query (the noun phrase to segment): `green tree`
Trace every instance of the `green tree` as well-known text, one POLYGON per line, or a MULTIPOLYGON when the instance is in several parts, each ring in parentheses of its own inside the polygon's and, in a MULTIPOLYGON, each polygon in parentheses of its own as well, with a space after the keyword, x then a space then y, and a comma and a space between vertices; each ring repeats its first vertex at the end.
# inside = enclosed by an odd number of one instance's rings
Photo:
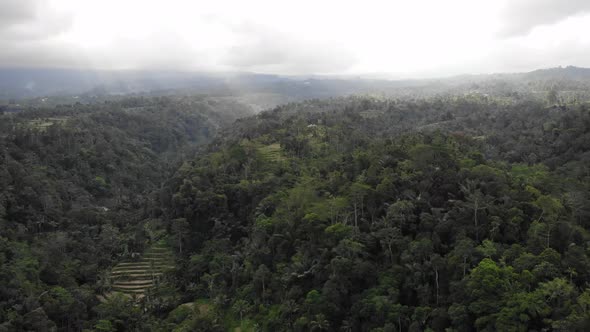
POLYGON ((310 331, 324 331, 329 329, 330 327, 330 323, 323 314, 318 314, 313 317, 315 318, 311 320, 309 324, 310 326, 310 331))
POLYGON ((236 300, 232 306, 232 310, 239 315, 240 319, 240 324, 242 324, 243 320, 243 315, 248 312, 251 308, 250 304, 247 301, 239 299, 241 300, 236 300))
POLYGON ((172 234, 176 239, 178 245, 179 253, 182 254, 183 242, 188 237, 190 229, 189 225, 186 218, 178 218, 173 220, 172 219, 171 230, 172 234))
POLYGON ((100 319, 94 326, 94 327, 97 331, 112 332, 117 331, 109 320, 100 319))

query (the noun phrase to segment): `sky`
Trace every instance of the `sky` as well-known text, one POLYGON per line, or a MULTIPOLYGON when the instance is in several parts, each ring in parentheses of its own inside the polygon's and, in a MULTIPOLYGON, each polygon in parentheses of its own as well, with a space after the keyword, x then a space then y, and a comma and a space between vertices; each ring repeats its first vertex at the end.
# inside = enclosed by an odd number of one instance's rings
POLYGON ((221 0, 208 1, 188 0, 0 0, 0 67, 82 68, 87 69, 129 69, 250 72, 292 75, 363 75, 396 78, 416 78, 501 72, 520 72, 542 68, 571 65, 590 67, 590 0, 434 0, 388 1, 366 0, 361 1, 331 0, 266 1, 260 0, 237 1, 221 0))

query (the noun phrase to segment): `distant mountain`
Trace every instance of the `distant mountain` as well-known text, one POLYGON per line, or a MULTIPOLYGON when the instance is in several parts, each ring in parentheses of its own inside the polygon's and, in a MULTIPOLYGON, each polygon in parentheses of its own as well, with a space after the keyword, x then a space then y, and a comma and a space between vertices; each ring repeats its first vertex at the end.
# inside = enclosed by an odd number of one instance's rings
POLYGON ((348 79, 328 77, 300 77, 245 73, 218 73, 155 71, 94 71, 90 70, 9 68, 10 69, 0 69, 0 103, 17 103, 17 100, 62 96, 70 96, 70 99, 57 98, 61 104, 76 101, 83 102, 100 97, 112 98, 116 96, 133 94, 150 95, 176 94, 178 93, 234 96, 258 110, 269 108, 284 103, 307 99, 336 97, 352 94, 385 93, 410 84, 403 81, 372 80, 352 78, 348 79))
POLYGON ((523 76, 529 79, 547 80, 549 79, 558 80, 590 80, 590 68, 586 68, 571 66, 565 67, 558 67, 554 68, 540 69, 524 74, 523 76))
POLYGON ((0 69, 0 98, 25 98, 45 96, 87 94, 126 94, 168 89, 177 89, 191 87, 212 90, 220 87, 222 80, 211 75, 174 72, 130 71, 99 71, 89 70, 55 69, 10 68, 8 69, 0 69))
POLYGON ((251 99, 259 100, 263 94, 265 102, 256 101, 261 105, 270 106, 279 103, 305 99, 334 97, 352 94, 382 94, 390 96, 403 95, 425 95, 451 92, 462 93, 473 91, 473 86, 489 84, 494 81, 494 86, 479 92, 493 94, 497 86, 504 84, 520 86, 520 90, 526 89, 526 82, 535 81, 585 81, 590 84, 590 69, 569 66, 555 68, 541 69, 526 73, 479 75, 466 75, 437 79, 403 80, 367 79, 355 77, 301 76, 286 76, 250 73, 223 73, 160 71, 108 71, 61 69, 0 68, 0 100, 23 99, 50 96, 111 96, 131 94, 162 94, 179 92, 247 96, 251 99))

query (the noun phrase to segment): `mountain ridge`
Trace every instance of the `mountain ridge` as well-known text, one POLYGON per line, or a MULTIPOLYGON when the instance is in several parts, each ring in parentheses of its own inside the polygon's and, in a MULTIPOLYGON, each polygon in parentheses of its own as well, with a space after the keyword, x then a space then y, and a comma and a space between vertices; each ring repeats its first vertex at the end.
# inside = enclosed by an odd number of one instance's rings
POLYGON ((457 81, 485 81, 491 79, 544 80, 562 80, 581 81, 590 80, 590 68, 568 66, 562 67, 545 68, 519 73, 469 74, 448 77, 416 79, 382 79, 357 76, 304 75, 294 76, 240 72, 191 72, 185 71, 101 70, 34 68, 0 68, 0 99, 15 100, 48 96, 69 95, 82 95, 164 94, 172 91, 185 90, 189 92, 227 94, 275 93, 300 99, 319 98, 380 91, 390 91, 400 88, 408 88, 425 86, 430 84, 443 82, 452 84, 457 81))

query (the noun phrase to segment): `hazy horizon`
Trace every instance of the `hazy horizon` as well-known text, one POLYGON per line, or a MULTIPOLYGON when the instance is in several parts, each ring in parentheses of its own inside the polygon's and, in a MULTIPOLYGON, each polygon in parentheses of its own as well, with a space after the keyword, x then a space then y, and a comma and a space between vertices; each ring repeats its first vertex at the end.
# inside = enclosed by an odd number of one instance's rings
POLYGON ((443 2, 428 0, 405 2, 400 1, 340 2, 282 4, 266 1, 241 2, 223 1, 212 3, 177 0, 169 1, 101 1, 83 2, 71 0, 5 0, 0 5, 0 68, 59 68, 113 70, 165 70, 189 72, 238 72, 287 75, 371 76, 390 79, 435 78, 459 75, 522 72, 543 68, 571 65, 590 68, 590 38, 584 32, 590 30, 590 2, 580 0, 564 2, 547 0, 536 1, 526 0, 480 3, 464 0, 443 2))

